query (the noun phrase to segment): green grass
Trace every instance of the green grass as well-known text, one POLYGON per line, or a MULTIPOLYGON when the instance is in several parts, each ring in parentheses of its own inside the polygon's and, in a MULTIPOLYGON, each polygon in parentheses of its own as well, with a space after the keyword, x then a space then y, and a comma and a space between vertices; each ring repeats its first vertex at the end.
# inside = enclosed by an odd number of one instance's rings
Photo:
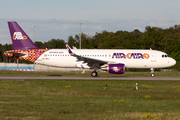
POLYGON ((132 81, 128 80, 116 81, 97 81, 65 80, 27 80, 22 82, 18 81, 0 81, 0 119, 26 120, 27 119, 34 120, 38 119, 42 120, 47 119, 54 119, 52 120, 60 119, 64 120, 95 119, 126 120, 128 119, 133 120, 159 119, 164 120, 173 120, 180 119, 180 81, 132 81), (139 91, 135 90, 135 84, 138 83, 139 91), (108 85, 107 89, 103 89, 105 84, 108 85), (173 89, 173 84, 177 85, 175 89, 173 89))
MULTIPOLYGON (((4 70, 0 70, 0 75, 19 76, 17 75, 26 76, 91 76, 91 71, 86 71, 86 73, 84 74, 82 74, 82 71, 69 72, 57 71, 58 72, 51 71, 47 72, 43 71, 44 72, 34 71, 18 71, 4 70)), ((144 76, 148 77, 152 74, 149 72, 126 72, 126 70, 124 74, 111 74, 107 72, 99 72, 98 70, 98 76, 108 76, 106 77, 115 76, 144 76)), ((171 72, 155 72, 156 77, 157 76, 170 77, 180 77, 180 72, 178 71, 175 71, 171 72)))

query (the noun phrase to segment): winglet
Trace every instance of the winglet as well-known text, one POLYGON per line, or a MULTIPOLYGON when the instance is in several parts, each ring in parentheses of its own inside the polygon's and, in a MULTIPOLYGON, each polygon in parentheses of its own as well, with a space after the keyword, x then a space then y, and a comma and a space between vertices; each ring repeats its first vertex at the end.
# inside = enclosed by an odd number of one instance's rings
POLYGON ((71 49, 67 43, 65 43, 65 45, 69 53, 69 54, 73 54, 73 51, 72 53, 71 49))
POLYGON ((74 47, 72 48, 76 50, 77 48, 75 46, 71 46, 74 47))

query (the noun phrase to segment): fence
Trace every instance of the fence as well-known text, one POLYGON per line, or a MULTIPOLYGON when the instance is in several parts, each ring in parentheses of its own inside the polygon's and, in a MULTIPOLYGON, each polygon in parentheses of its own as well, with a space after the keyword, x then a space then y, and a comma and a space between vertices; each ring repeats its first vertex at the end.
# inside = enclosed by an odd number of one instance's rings
POLYGON ((7 70, 13 70, 26 71, 34 71, 35 70, 35 66, 32 64, 24 64, 18 63, 20 64, 12 63, 0 63, 0 69, 7 70))
POLYGON ((19 64, 15 63, 0 63, 0 69, 6 70, 10 70, 25 71, 77 71, 80 69, 70 68, 62 68, 47 66, 42 65, 38 64, 29 64, 17 63, 19 64))

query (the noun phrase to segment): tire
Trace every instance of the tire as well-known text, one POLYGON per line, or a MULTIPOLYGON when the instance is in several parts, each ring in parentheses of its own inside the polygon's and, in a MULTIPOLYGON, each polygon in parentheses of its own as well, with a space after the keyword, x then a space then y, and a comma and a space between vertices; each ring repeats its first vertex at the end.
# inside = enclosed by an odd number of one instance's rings
POLYGON ((153 73, 152 72, 151 77, 154 77, 156 75, 153 73))
POLYGON ((97 72, 95 71, 94 70, 91 74, 92 77, 97 77, 97 72))

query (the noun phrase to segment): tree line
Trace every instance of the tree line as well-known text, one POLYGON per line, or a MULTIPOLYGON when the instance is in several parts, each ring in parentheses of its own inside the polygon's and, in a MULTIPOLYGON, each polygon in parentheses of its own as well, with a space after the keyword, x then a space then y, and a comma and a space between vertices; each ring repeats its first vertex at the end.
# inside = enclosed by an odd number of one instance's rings
MULTIPOLYGON (((81 48, 84 49, 148 49, 159 50, 169 54, 170 57, 174 58, 177 62, 177 64, 172 68, 176 69, 180 69, 180 25, 175 25, 172 27, 164 29, 157 27, 146 26, 144 32, 142 32, 137 29, 131 32, 125 31, 120 30, 115 32, 110 32, 105 30, 92 36, 91 35, 82 33, 81 36, 81 48)), ((65 47, 64 43, 66 42, 62 39, 52 39, 47 42, 36 41, 35 43, 38 47, 43 48, 53 49, 57 48, 60 49, 64 49, 65 47)), ((0 62, 15 62, 16 60, 5 56, 3 51, 12 50, 13 48, 12 44, 6 44, 4 45, 0 44, 0 62)), ((80 38, 79 34, 74 35, 76 36, 69 36, 67 42, 71 47, 74 46, 79 49, 79 44, 80 38)))

